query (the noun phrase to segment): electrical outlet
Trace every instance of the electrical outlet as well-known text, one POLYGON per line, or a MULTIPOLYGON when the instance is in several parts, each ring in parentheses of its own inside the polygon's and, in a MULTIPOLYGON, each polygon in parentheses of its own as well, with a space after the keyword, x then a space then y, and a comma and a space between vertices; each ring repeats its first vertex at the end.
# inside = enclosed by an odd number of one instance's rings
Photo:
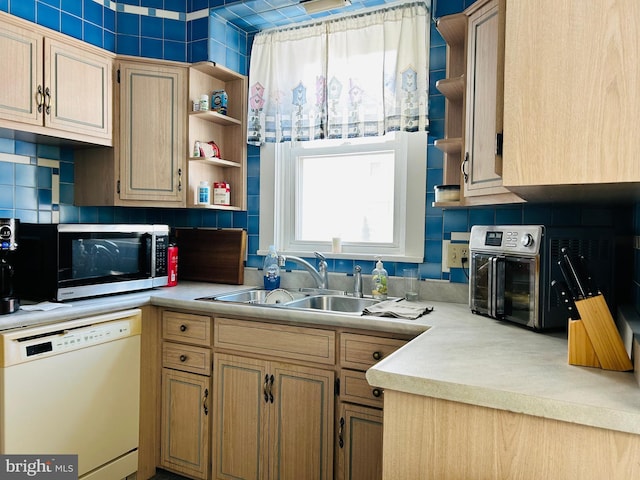
POLYGON ((450 268, 459 268, 463 267, 462 258, 466 258, 464 265, 465 269, 469 267, 469 247, 468 243, 452 243, 448 245, 447 260, 447 266, 450 268))

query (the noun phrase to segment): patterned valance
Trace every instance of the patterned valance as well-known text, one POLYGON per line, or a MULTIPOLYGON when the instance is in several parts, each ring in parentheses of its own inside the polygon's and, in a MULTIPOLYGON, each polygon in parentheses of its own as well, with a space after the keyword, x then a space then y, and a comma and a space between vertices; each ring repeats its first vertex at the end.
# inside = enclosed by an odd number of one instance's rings
POLYGON ((424 131, 428 129, 429 10, 421 1, 298 27, 259 33, 254 39, 249 75, 248 143, 259 145, 266 142, 300 141, 327 138, 346 138, 366 136, 379 136, 391 131, 424 131))

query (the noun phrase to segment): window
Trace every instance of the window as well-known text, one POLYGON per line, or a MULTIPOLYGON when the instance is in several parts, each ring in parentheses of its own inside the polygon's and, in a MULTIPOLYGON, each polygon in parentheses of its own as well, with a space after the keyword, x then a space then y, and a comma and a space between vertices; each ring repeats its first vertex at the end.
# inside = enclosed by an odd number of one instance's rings
POLYGON ((268 249, 268 244, 275 244, 279 251, 309 257, 315 251, 330 252, 332 237, 341 237, 343 253, 326 255, 332 257, 371 259, 376 254, 399 261, 423 262, 426 170, 426 132, 395 132, 381 137, 366 137, 347 140, 324 140, 263 145, 261 152, 260 252, 268 249))

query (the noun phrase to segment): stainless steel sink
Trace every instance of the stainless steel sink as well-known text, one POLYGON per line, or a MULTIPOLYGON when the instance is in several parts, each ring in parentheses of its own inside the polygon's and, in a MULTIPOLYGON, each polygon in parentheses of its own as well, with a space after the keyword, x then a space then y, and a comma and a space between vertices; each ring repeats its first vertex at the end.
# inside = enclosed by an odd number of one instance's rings
POLYGON ((370 306, 379 302, 379 300, 370 298, 360 298, 341 295, 314 295, 287 302, 282 305, 286 308, 293 308, 324 311, 348 313, 361 313, 365 308, 370 306))
POLYGON ((293 299, 303 297, 306 295, 300 292, 281 289, 274 291, 257 288, 234 292, 207 297, 198 298, 197 300, 230 302, 250 304, 282 304, 293 299), (271 296, 268 299, 267 297, 271 292, 271 296))

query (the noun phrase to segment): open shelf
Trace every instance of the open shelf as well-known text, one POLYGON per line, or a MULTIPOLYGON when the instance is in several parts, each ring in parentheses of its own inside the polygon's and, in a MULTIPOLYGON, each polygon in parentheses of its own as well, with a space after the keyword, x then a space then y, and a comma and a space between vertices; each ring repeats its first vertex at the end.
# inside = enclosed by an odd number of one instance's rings
POLYGON ((212 110, 190 112, 188 116, 189 131, 188 152, 185 152, 188 160, 188 183, 187 206, 191 208, 226 210, 245 210, 247 205, 246 194, 246 127, 248 92, 248 82, 247 77, 215 63, 206 61, 192 64, 189 70, 189 95, 191 102, 196 101, 203 94, 211 95, 214 90, 224 90, 228 95, 227 115, 212 110), (207 181, 212 185, 217 182, 224 182, 230 184, 230 206, 213 204, 199 205, 196 201, 197 190, 201 181, 207 181), (195 141, 204 142, 215 142, 219 149, 222 158, 212 157, 192 157, 195 141))
POLYGON ((217 112, 209 110, 210 111, 193 111, 189 113, 189 116, 195 117, 214 123, 221 125, 242 125, 242 121, 234 118, 227 115, 221 114, 217 112))
POLYGON ((448 100, 453 101, 462 101, 464 97, 465 89, 466 86, 465 81, 465 75, 460 75, 462 76, 451 78, 447 78, 437 81, 436 86, 437 90, 441 92, 448 100))
POLYGON ((458 154, 461 152, 463 143, 462 138, 446 138, 444 139, 437 139, 434 143, 435 147, 442 151, 446 153, 453 154, 458 154))

